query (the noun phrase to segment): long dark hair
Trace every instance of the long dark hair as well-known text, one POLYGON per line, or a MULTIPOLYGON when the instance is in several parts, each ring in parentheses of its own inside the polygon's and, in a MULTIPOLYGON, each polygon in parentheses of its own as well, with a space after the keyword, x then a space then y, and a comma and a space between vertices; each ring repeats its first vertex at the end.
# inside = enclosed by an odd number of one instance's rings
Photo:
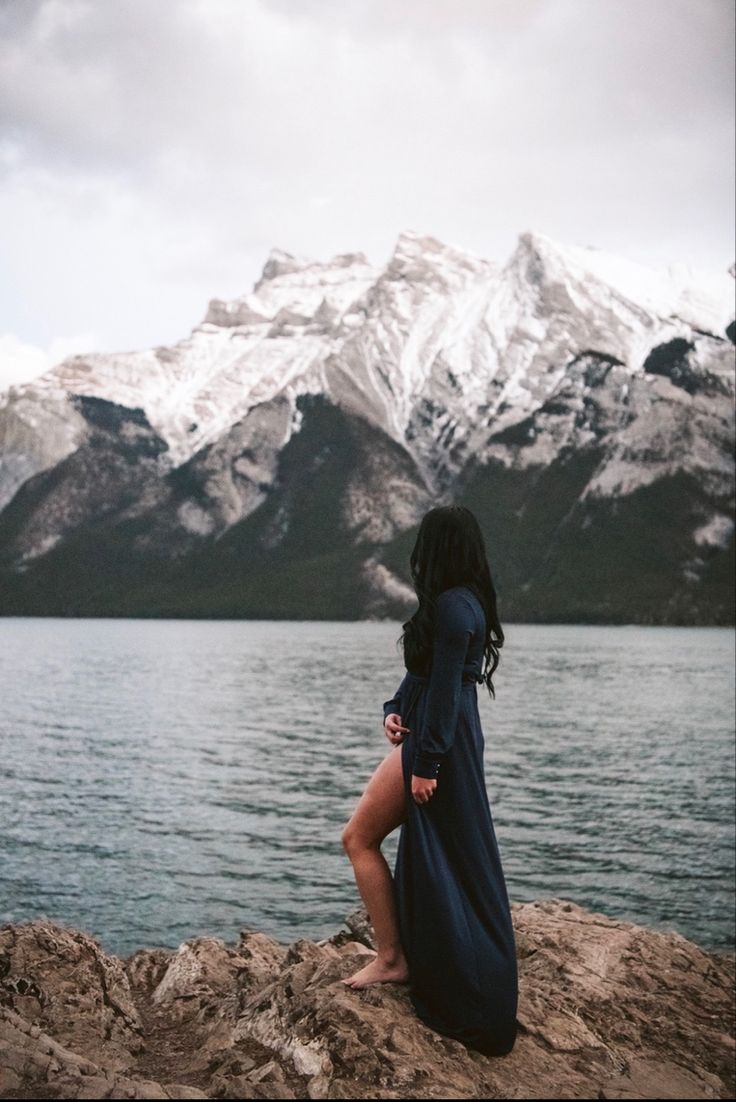
POLYGON ((483 650, 485 663, 481 678, 495 699, 495 690, 491 679, 499 661, 499 650, 504 644, 504 634, 498 616, 496 595, 487 558, 484 538, 474 514, 466 507, 458 505, 432 507, 423 517, 410 558, 411 578, 420 605, 412 617, 402 625, 404 630, 397 643, 403 644, 405 667, 413 673, 428 677, 431 668, 435 603, 439 594, 452 586, 465 585, 475 593, 485 611, 486 633, 483 650))

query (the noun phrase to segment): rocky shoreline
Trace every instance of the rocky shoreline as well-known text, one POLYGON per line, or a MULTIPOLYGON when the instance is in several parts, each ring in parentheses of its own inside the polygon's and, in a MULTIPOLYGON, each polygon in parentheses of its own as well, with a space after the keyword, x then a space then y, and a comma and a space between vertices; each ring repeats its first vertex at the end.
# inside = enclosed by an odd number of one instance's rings
POLYGON ((357 991, 339 983, 372 951, 372 931, 363 910, 348 915, 344 929, 319 942, 303 939, 286 946, 257 931, 244 929, 234 945, 212 937, 193 937, 175 949, 141 949, 124 959, 106 953, 90 935, 45 919, 0 926, 0 1098, 515 1098, 690 1099, 734 1097, 734 955, 708 952, 674 932, 660 932, 594 913, 561 899, 512 904, 520 971, 519 1037, 511 1055, 490 1059, 428 1029, 413 1014, 406 985, 377 985, 357 991))

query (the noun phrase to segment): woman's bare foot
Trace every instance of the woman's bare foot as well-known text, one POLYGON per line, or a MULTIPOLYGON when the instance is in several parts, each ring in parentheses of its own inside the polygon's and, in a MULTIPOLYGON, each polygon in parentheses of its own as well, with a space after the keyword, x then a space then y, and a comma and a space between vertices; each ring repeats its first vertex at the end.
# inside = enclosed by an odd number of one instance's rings
POLYGON ((408 964, 403 956, 395 963, 391 965, 382 960, 377 955, 367 965, 351 976, 341 981, 345 984, 357 989, 373 984, 385 982, 404 983, 408 982, 409 976, 408 964))

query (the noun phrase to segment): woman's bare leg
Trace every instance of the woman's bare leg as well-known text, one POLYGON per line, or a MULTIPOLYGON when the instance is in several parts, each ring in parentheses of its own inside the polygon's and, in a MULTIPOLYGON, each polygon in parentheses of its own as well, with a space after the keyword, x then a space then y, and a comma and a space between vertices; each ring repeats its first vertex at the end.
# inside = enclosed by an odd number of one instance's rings
POLYGON ((378 954, 368 965, 343 981, 354 988, 381 982, 407 982, 409 974, 400 940, 395 902, 393 878, 380 846, 385 837, 404 821, 406 808, 400 745, 394 747, 375 770, 342 834, 342 843, 352 863, 357 884, 375 933, 378 954))

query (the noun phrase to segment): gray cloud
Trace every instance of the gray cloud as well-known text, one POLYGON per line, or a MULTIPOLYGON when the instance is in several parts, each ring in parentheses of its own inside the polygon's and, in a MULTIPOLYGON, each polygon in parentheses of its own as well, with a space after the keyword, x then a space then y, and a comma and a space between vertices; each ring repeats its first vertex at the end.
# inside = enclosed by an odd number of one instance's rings
POLYGON ((385 260, 399 231, 411 227, 503 261, 520 231, 532 227, 564 241, 592 244, 655 264, 678 259, 722 269, 733 259, 733 6, 724 0, 409 0, 155 0, 8 0, 0 6, 0 210, 10 231, 0 276, 1 327, 39 344, 72 333, 95 333, 102 347, 137 347, 178 338, 201 317, 209 296, 241 293, 255 280, 271 245, 321 257, 360 248, 378 263, 385 260))

